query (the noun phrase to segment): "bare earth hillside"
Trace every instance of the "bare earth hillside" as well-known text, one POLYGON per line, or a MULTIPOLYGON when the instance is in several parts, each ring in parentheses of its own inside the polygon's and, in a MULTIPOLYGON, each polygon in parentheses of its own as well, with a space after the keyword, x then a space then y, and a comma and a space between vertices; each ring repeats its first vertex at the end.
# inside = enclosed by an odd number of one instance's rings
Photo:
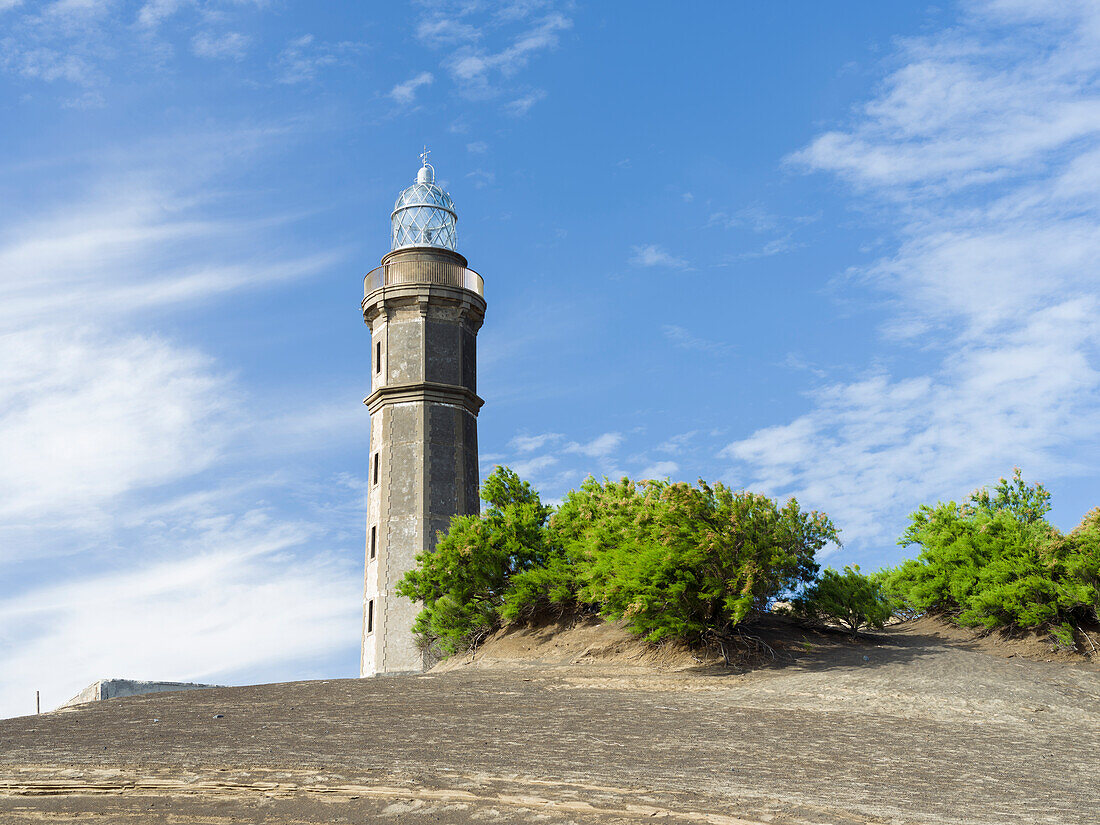
POLYGON ((618 627, 588 624, 557 634, 545 628, 495 638, 481 652, 422 676, 294 683, 122 698, 65 712, 0 721, 0 823, 366 823, 571 822, 800 823, 1095 824, 1100 807, 1100 669, 1087 663, 1037 660, 1044 648, 982 643, 927 623, 901 626, 854 645, 839 635, 789 630, 769 637, 780 658, 751 671, 697 665, 685 651, 642 652, 618 627))

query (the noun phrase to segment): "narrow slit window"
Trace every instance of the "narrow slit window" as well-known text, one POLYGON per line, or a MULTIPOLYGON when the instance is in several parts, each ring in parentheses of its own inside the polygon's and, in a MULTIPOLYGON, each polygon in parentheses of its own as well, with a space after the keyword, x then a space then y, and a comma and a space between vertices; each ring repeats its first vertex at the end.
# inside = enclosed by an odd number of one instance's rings
POLYGON ((367 628, 366 632, 369 634, 373 632, 374 599, 368 601, 367 610, 367 628))
POLYGON ((373 470, 373 484, 376 485, 379 483, 379 454, 375 452, 374 457, 373 470))
POLYGON ((382 347, 381 342, 377 342, 375 350, 375 369, 376 373, 380 373, 381 369, 382 347))
POLYGON ((377 526, 371 526, 370 549, 369 555, 370 559, 374 559, 376 556, 377 534, 377 526))

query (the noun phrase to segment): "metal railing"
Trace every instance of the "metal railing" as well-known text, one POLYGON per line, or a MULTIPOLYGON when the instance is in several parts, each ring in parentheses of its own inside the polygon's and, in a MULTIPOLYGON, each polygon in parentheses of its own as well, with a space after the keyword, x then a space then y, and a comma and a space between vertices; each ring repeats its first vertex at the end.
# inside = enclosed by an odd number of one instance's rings
POLYGON ((457 264, 443 261, 414 259, 406 261, 394 261, 378 267, 368 273, 364 280, 364 295, 368 296, 373 292, 385 286, 412 284, 436 284, 462 288, 469 290, 483 297, 483 279, 478 273, 457 264))

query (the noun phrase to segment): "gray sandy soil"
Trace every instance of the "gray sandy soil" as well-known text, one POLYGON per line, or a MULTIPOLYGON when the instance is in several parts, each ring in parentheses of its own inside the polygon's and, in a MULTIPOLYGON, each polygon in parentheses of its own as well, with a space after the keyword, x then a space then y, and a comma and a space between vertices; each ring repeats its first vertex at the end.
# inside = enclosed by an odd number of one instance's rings
POLYGON ((1095 665, 1039 661, 982 650, 918 624, 895 628, 859 645, 808 634, 788 642, 778 661, 748 673, 715 667, 675 670, 617 660, 570 652, 559 662, 486 657, 421 676, 295 683, 124 698, 65 712, 0 721, 0 823, 357 823, 580 822, 790 823, 1092 824, 1100 820, 1100 672, 1095 665))

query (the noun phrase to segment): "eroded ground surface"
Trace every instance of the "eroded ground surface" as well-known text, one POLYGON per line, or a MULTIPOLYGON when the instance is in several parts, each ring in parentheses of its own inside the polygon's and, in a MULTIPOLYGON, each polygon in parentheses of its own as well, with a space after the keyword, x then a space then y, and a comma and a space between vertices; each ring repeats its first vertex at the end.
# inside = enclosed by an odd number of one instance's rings
POLYGON ((0 823, 302 823, 634 822, 658 819, 689 823, 924 823, 1092 825, 1100 819, 1100 674, 1096 667, 991 655, 916 628, 901 627, 868 644, 822 646, 812 635, 778 663, 744 675, 718 669, 663 673, 622 663, 544 664, 528 661, 418 676, 245 687, 111 700, 76 711, 0 721, 0 823))

